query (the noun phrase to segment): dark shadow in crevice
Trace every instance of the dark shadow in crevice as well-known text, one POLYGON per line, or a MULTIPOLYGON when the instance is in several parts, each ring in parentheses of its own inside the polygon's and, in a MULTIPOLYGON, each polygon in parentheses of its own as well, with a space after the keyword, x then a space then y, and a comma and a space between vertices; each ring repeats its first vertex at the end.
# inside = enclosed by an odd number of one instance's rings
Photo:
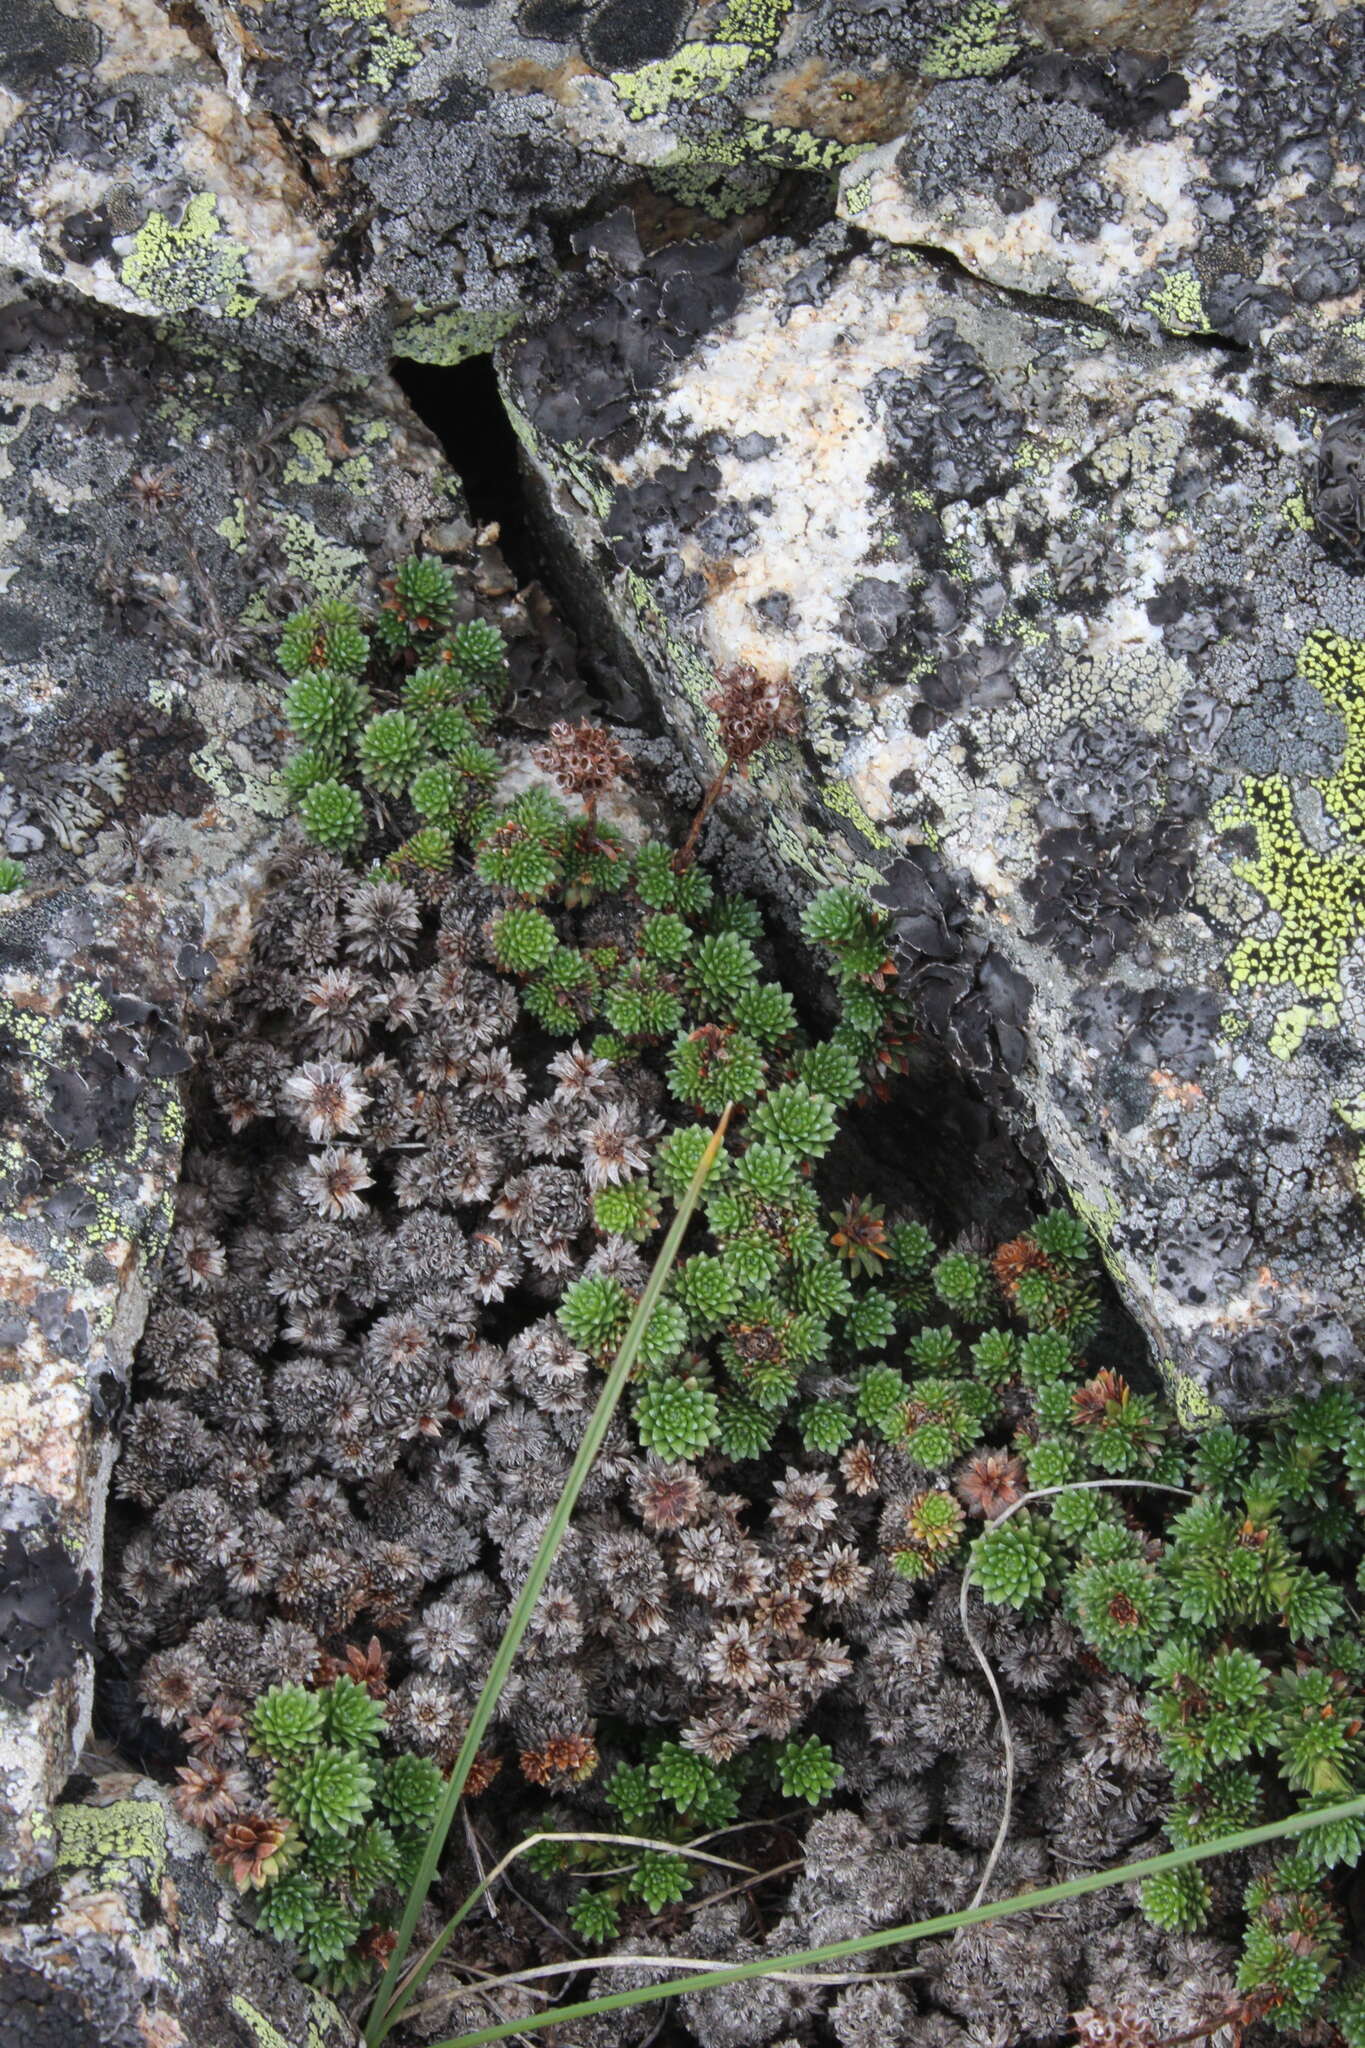
POLYGON ((520 586, 540 575, 539 550, 529 520, 517 438, 501 400, 492 354, 480 354, 448 368, 399 358, 392 363, 392 373, 416 414, 438 439, 463 489, 471 520, 479 528, 496 521, 500 532, 499 548, 520 586))

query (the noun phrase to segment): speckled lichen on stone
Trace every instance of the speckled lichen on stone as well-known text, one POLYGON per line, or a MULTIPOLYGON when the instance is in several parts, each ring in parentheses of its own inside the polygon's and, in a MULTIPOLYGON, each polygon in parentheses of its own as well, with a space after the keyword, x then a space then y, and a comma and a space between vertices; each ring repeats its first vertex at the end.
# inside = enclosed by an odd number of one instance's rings
POLYGON ((398 328, 393 338, 393 354, 406 359, 439 367, 453 367, 466 360, 489 352, 517 326, 521 316, 516 308, 454 308, 418 314, 398 328))
POLYGON ((634 70, 610 73, 610 82, 628 117, 635 122, 665 113, 674 106, 690 104, 732 84, 756 56, 752 46, 745 44, 688 43, 672 57, 654 60, 634 70))
POLYGON ((1232 862, 1234 871, 1261 896, 1280 921, 1273 936, 1246 936, 1228 959, 1228 974, 1232 985, 1289 986, 1303 999, 1340 1000, 1342 966, 1348 951, 1365 928, 1365 642, 1321 630, 1310 635, 1300 653, 1298 669, 1342 720, 1348 737, 1340 766, 1335 775, 1310 779, 1347 843, 1326 854, 1309 844, 1299 823, 1291 783, 1282 774, 1244 777, 1240 795, 1226 799, 1216 810, 1214 821, 1220 831, 1250 827, 1256 838, 1256 855, 1232 862))
POLYGON ((199 192, 188 201, 179 224, 174 226, 163 212, 153 212, 135 236, 134 246, 122 262, 121 279, 127 289, 164 312, 184 312, 194 308, 213 308, 238 319, 253 312, 258 302, 246 290, 246 250, 224 233, 219 222, 217 198, 211 193, 199 192))
POLYGON ((311 594, 321 597, 339 597, 350 593, 355 587, 357 573, 365 567, 366 558, 360 550, 346 547, 322 535, 314 525, 300 514, 286 514, 282 524, 281 547, 291 572, 305 584, 311 594))
POLYGON ((959 79, 990 76, 1002 69, 1018 53, 1019 44, 1000 35, 1010 10, 992 0, 975 0, 930 43, 920 61, 921 74, 932 79, 959 79))
POLYGON ((130 1863, 139 1862, 145 1866, 147 1879, 154 1886, 159 1885, 165 1868, 167 1852, 166 1814, 156 1801, 124 1799, 102 1807, 76 1805, 56 1807, 52 1816, 58 1837, 54 1859, 56 1867, 85 1870, 108 1886, 126 1881, 130 1863))
POLYGON ((1144 306, 1166 330, 1174 334, 1210 332, 1210 325, 1205 310, 1200 280, 1192 270, 1183 269, 1174 271, 1145 298, 1144 306))

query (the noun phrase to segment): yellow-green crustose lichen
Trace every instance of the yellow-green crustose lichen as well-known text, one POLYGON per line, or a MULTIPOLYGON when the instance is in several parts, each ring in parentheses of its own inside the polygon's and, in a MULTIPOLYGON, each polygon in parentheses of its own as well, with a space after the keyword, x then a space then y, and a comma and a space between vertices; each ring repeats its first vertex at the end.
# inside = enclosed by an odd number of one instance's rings
POLYGON ((1192 270, 1183 269, 1172 272, 1143 301, 1144 306, 1170 333, 1181 334, 1210 331, 1203 301, 1200 280, 1192 270))
POLYGON ((357 572, 365 567, 365 556, 360 552, 330 540, 301 515, 289 514, 284 517, 281 547, 290 570, 316 597, 341 597, 353 588, 357 572))
POLYGON ((1217 806, 1213 821, 1218 831, 1250 826, 1256 835, 1256 856, 1233 862, 1233 868, 1280 917, 1274 936, 1244 938, 1230 957, 1227 970, 1232 985, 1288 985, 1304 999, 1339 1000, 1341 993, 1340 975, 1346 953, 1365 927, 1365 642, 1318 630, 1308 637, 1299 655, 1299 671, 1345 723, 1347 739, 1337 774, 1310 780, 1345 840, 1357 842, 1323 854, 1307 842, 1297 819, 1292 788, 1284 775, 1246 776, 1240 793, 1217 806))
POLYGON ((689 103, 730 85, 747 67, 756 53, 748 43, 712 44, 698 42, 684 45, 674 56, 653 61, 634 70, 609 74, 611 83, 629 119, 638 121, 663 113, 675 105, 689 103))
POLYGON ((342 2022, 338 2009, 317 1990, 309 1988, 310 2008, 306 2041, 300 2042, 287 2040, 277 2027, 239 1993, 232 1993, 228 2002, 231 2010, 244 2022, 260 2048, 325 2048, 329 2031, 340 2028, 342 2022))
POLYGON ((760 47, 770 47, 776 44, 783 25, 792 8, 793 0, 729 0, 729 4, 716 27, 716 39, 723 43, 745 43, 760 47))
POLYGON ((154 211, 136 235, 133 250, 122 260, 121 281, 131 291, 167 313, 206 307, 214 308, 232 317, 242 317, 254 311, 257 301, 246 292, 246 250, 221 231, 215 195, 203 191, 191 197, 175 227, 164 213, 154 211))
POLYGON ((454 307, 428 314, 420 312, 397 330, 393 342, 393 353, 409 360, 441 367, 452 367, 468 359, 489 352, 516 326, 521 316, 516 308, 463 309, 454 307))
POLYGON ((52 1814, 57 1833, 55 1867, 86 1870, 108 1887, 127 1881, 132 1863, 142 1863, 148 1882, 158 1887, 166 1864, 166 1816, 157 1801, 126 1799, 101 1807, 77 1805, 57 1807, 52 1814))
POLYGON ((1159 1368, 1169 1396, 1175 1408, 1181 1427, 1193 1434, 1221 1420, 1219 1412, 1206 1390, 1193 1377, 1168 1358, 1161 1361, 1159 1368))
POLYGON ((1000 32, 1010 9, 991 0, 975 0, 929 44, 918 65, 923 76, 933 79, 956 79, 991 75, 1003 68, 1018 53, 1019 44, 1002 38, 1000 32))
POLYGON ((896 843, 870 816, 846 783, 832 782, 821 788, 821 796, 827 808, 847 818, 872 845, 883 850, 894 850, 896 843))
POLYGON ((398 34, 388 22, 386 0, 323 0, 321 13, 324 20, 349 20, 370 26, 370 37, 363 76, 364 82, 381 91, 390 89, 399 71, 419 62, 421 52, 411 38, 398 34))

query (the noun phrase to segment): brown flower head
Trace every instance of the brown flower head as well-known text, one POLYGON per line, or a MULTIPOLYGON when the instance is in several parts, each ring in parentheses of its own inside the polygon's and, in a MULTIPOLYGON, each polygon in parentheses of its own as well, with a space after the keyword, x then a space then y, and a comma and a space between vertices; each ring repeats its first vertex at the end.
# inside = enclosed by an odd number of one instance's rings
POLYGON ((716 714, 722 745, 729 761, 743 770, 759 751, 779 736, 795 736, 801 728, 801 707, 788 683, 762 677, 751 666, 740 664, 717 673, 717 689, 705 698, 706 706, 716 714))
POLYGON ((381 1700, 388 1696, 388 1654, 382 1649, 379 1636, 372 1636, 365 1648, 348 1643, 341 1658, 326 1652, 320 1657, 314 1682, 321 1687, 341 1676, 346 1676, 365 1688, 372 1699, 381 1700))
POLYGON ((534 752, 535 761, 549 772, 565 795, 581 797, 590 812, 613 783, 632 771, 631 756, 608 729, 584 721, 575 726, 561 720, 552 725, 548 741, 534 752))
MULTIPOLYGON (((487 1790, 501 1771, 502 1760, 482 1750, 477 1752, 466 1779, 464 1796, 470 1798, 477 1797, 487 1790)), ((442 1756, 443 1766, 448 1769, 455 1759, 456 1743, 451 1746, 448 1763, 442 1756)))
POLYGON ((854 1496, 867 1496, 877 1491, 880 1484, 875 1448, 861 1439, 847 1447, 840 1456, 839 1467, 845 1486, 854 1496))
POLYGON ((202 1758, 207 1757, 217 1760, 226 1755, 240 1755, 246 1750, 242 1716, 231 1708, 225 1698, 220 1696, 201 1714, 189 1720, 184 1729, 184 1738, 188 1746, 202 1758))
POLYGON ((693 1469, 685 1464, 663 1464, 652 1458, 632 1483, 632 1496, 645 1528, 653 1530, 675 1529, 689 1526, 695 1522, 705 1498, 705 1488, 693 1469))
POLYGON ((875 1277, 879 1270, 878 1262, 888 1259, 884 1205, 859 1197, 850 1197, 842 1210, 830 1211, 830 1217, 835 1227, 829 1239, 837 1254, 848 1259, 853 1270, 875 1277))

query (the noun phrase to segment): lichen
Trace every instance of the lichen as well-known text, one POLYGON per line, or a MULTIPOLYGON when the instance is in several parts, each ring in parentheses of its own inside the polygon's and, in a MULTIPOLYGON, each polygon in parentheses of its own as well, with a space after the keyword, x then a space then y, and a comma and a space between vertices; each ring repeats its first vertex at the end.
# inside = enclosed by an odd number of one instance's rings
POLYGON ((1192 1375, 1178 1367, 1173 1360, 1167 1358, 1160 1361, 1159 1369, 1181 1426, 1192 1432, 1197 1432, 1220 1421, 1222 1417, 1205 1390, 1192 1375))
POLYGON ((665 113, 676 104, 689 104, 733 83, 752 61, 755 51, 748 43, 712 44, 688 43, 673 56, 652 61, 634 70, 610 73, 610 82, 628 117, 635 122, 665 113))
POLYGON ((334 467, 327 455, 324 442, 316 430, 300 425, 290 434, 289 441, 295 452, 283 469, 283 481, 312 486, 332 476, 334 467))
POLYGON ((238 319, 254 311, 258 301, 246 292, 246 250, 223 232, 218 219, 217 200, 213 193, 199 192, 190 199, 177 226, 162 212, 153 212, 136 235, 133 248, 123 260, 120 277, 126 288, 165 312, 181 312, 196 308, 211 308, 238 319))
POLYGON ((86 1870, 108 1887, 127 1881, 130 1863, 143 1863, 149 1884, 159 1887, 166 1863, 166 1817, 161 1805, 153 1800, 122 1799, 104 1807, 77 1805, 57 1807, 52 1814, 58 1837, 54 1860, 56 1867, 86 1870))
MULTIPOLYGON (((1233 872, 1251 885, 1280 919, 1274 935, 1244 937, 1228 961, 1231 985, 1289 985, 1304 999, 1341 1000, 1341 970, 1347 952, 1365 927, 1365 844, 1345 845, 1323 854, 1308 842, 1298 821, 1292 785, 1283 774, 1244 777, 1240 795, 1228 798, 1215 809, 1214 825, 1224 832, 1250 826, 1256 837, 1256 856, 1232 861, 1233 872)), ((1365 842, 1365 642, 1318 630, 1308 637, 1299 655, 1299 672, 1345 724, 1347 737, 1341 764, 1334 776, 1310 779, 1346 841, 1365 842)))
POLYGON ((881 850, 894 850, 896 843, 870 816, 846 783, 835 781, 827 785, 821 792, 826 807, 850 820, 869 843, 881 850))
POLYGON ((490 352, 519 323, 520 311, 514 308, 461 308, 455 306, 429 315, 421 313, 398 328, 393 341, 393 352, 401 358, 440 367, 452 367, 470 358, 490 352))
POLYGON ((348 20, 370 27, 370 37, 362 76, 365 83, 381 91, 389 90, 400 71, 418 63, 421 53, 415 42, 394 30, 388 21, 385 0, 322 0, 321 17, 327 20, 348 20))
POLYGON ((360 551, 346 547, 322 535, 313 524, 298 514, 287 514, 284 519, 281 546, 290 570, 313 595, 338 598, 354 588, 356 572, 365 566, 365 557, 360 551))
POLYGON ((1007 6, 995 4, 995 0, 975 0, 931 42, 920 60, 921 75, 933 79, 957 79, 992 76, 1010 62, 1019 50, 1020 44, 1001 39, 1000 33, 1009 11, 1007 6))
POLYGON ((792 8, 793 0, 730 0, 716 28, 717 39, 723 43, 744 43, 767 49, 776 44, 785 21, 792 8))
POLYGON ((233 510, 214 526, 214 531, 227 542, 233 553, 244 552, 247 542, 247 511, 245 499, 239 495, 233 498, 233 510))
POLYGON ((1181 269, 1171 272, 1143 301, 1144 308, 1156 318, 1164 328, 1176 335, 1211 331, 1204 304, 1200 280, 1192 270, 1181 269))

